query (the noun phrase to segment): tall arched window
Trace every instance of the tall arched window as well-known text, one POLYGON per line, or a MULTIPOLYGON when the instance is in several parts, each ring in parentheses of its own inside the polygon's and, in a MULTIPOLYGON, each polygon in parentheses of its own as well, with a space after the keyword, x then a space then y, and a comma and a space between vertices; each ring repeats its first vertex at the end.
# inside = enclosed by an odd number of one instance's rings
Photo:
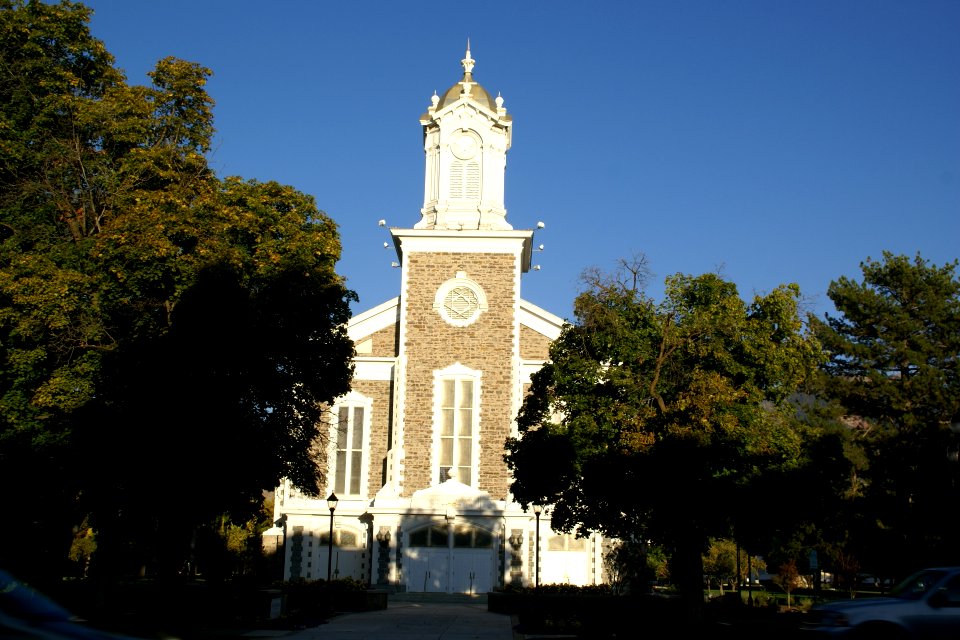
POLYGON ((332 490, 340 496, 362 495, 366 492, 365 481, 368 462, 364 457, 369 435, 369 426, 372 400, 352 392, 339 400, 333 411, 333 431, 331 437, 334 447, 331 463, 332 490))
POLYGON ((479 412, 480 372, 469 369, 458 363, 435 374, 436 431, 435 436, 436 455, 434 467, 436 480, 442 483, 451 476, 460 482, 469 485, 476 485, 477 451, 477 441, 479 433, 479 412))

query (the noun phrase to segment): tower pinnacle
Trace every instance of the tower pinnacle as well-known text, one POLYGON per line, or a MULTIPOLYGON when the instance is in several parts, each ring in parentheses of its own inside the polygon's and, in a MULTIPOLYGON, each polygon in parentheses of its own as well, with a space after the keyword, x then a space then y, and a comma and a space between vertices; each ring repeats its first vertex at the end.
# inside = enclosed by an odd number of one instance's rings
POLYGON ((467 40, 466 53, 465 58, 461 61, 465 74, 470 75, 472 71, 475 64, 475 60, 471 58, 470 45, 469 37, 467 40))

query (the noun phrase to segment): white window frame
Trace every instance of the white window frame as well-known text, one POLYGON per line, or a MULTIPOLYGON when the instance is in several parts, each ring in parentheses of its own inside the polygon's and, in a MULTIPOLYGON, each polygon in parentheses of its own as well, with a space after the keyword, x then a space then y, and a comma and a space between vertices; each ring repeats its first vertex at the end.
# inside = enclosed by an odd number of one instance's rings
MULTIPOLYGON (((443 419, 443 389, 445 381, 453 381, 457 384, 465 380, 472 383, 473 404, 471 408, 470 459, 470 477, 468 482, 458 475, 456 479, 463 483, 474 487, 478 487, 479 462, 480 454, 479 447, 481 426, 480 421, 480 413, 482 386, 482 372, 467 367, 458 362, 446 368, 434 371, 434 408, 431 476, 435 484, 446 480, 446 471, 450 465, 441 465, 443 419)), ((453 459, 457 459, 458 445, 457 438, 454 438, 453 459)))
POLYGON ((328 471, 328 491, 337 493, 338 497, 363 496, 368 495, 370 455, 370 435, 373 399, 352 391, 336 400, 332 407, 329 422, 328 471), (344 485, 342 492, 337 490, 336 484, 338 467, 337 466, 339 419, 339 415, 342 408, 346 408, 351 421, 350 432, 347 439, 348 444, 352 441, 353 426, 352 421, 354 408, 363 408, 363 431, 360 444, 361 457, 359 473, 359 492, 350 492, 351 476, 356 470, 352 469, 352 463, 347 455, 348 466, 344 476, 344 485))

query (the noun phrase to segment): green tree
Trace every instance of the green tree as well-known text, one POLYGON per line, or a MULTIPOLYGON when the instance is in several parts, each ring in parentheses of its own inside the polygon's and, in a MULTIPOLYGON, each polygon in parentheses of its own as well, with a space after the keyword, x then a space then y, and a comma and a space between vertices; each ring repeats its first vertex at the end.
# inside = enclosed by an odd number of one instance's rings
POLYGON ((862 471, 866 465, 863 449, 850 430, 840 419, 837 406, 807 393, 797 393, 789 399, 794 406, 793 428, 800 437, 801 445, 793 464, 766 469, 762 482, 755 482, 746 487, 743 505, 746 510, 762 512, 762 518, 750 517, 736 520, 734 527, 736 540, 753 554, 761 554, 773 567, 792 558, 805 558, 811 549, 817 550, 824 569, 830 571, 830 560, 838 549, 844 548, 851 542, 851 531, 857 530, 869 515, 862 510, 863 480, 862 471))
POLYGON ((700 276, 677 275, 667 279, 664 299, 659 305, 642 293, 646 263, 638 259, 622 261, 619 271, 606 278, 589 272, 586 289, 575 301, 576 324, 567 325, 550 349, 550 362, 535 374, 518 418, 520 437, 508 441, 506 459, 515 476, 512 491, 521 503, 553 504, 552 525, 566 530, 578 526, 623 539, 644 539, 665 547, 671 557, 671 575, 695 615, 702 605, 702 558, 709 537, 729 537, 734 523, 761 518, 756 509, 746 508, 747 489, 769 470, 795 465, 802 448, 802 438, 789 418, 794 408, 785 401, 811 373, 819 359, 819 345, 804 332, 796 304, 800 293, 795 285, 782 286, 745 304, 734 285, 711 273, 700 276))
POLYGON ((733 541, 725 539, 712 539, 702 558, 704 574, 708 579, 718 584, 722 595, 725 585, 733 583, 737 575, 737 550, 736 545, 733 541))
POLYGON ((955 273, 957 261, 937 267, 916 254, 915 258, 884 252, 881 260, 868 259, 861 264, 862 281, 841 277, 830 284, 827 293, 840 315, 809 319, 811 327, 830 356, 823 368, 819 394, 842 405, 846 423, 863 449, 868 463, 860 473, 863 494, 856 511, 865 514, 852 534, 857 556, 875 572, 898 576, 927 563, 960 562, 950 505, 958 504, 960 468, 948 455, 957 445, 956 423, 960 420, 960 373, 957 362, 960 351, 960 282, 955 273))
POLYGON ((343 329, 354 296, 334 269, 341 251, 336 224, 317 207, 313 198, 281 183, 215 177, 205 160, 213 133, 213 101, 204 89, 210 71, 197 64, 172 58, 159 60, 146 87, 128 85, 101 42, 88 33, 89 9, 75 2, 46 3, 35 0, 0 0, 0 317, 0 478, 9 486, 25 486, 12 500, 32 534, 6 527, 0 546, 21 548, 25 539, 38 546, 31 558, 66 558, 74 526, 88 513, 96 531, 99 568, 113 572, 148 568, 174 572, 186 557, 195 531, 228 512, 244 523, 257 510, 263 491, 287 476, 308 493, 316 492, 321 479, 313 448, 320 443, 322 407, 349 388, 352 345, 343 329))
POLYGON ((753 580, 755 576, 766 569, 766 561, 760 556, 747 554, 740 548, 734 540, 723 538, 709 540, 707 552, 703 556, 704 575, 714 579, 723 594, 724 584, 733 584, 740 585, 753 580))
POLYGON ((617 592, 648 593, 654 584, 669 577, 668 559, 663 549, 641 541, 618 540, 613 542, 604 554, 604 567, 609 581, 617 592))

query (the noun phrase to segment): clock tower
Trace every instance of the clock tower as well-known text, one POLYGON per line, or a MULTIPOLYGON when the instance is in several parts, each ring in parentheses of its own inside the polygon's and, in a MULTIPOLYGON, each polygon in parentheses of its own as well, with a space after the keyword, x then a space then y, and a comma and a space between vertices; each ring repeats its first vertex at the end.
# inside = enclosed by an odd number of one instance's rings
POLYGON ((505 160, 511 141, 511 121, 499 95, 495 100, 473 77, 473 64, 468 42, 461 79, 441 96, 434 94, 427 112, 421 116, 425 156, 425 196, 420 220, 411 228, 389 228, 402 267, 397 362, 394 464, 389 464, 384 492, 406 495, 440 485, 452 476, 464 487, 501 497, 509 493, 509 473, 502 461, 505 439, 516 434, 515 417, 522 401, 520 336, 521 274, 530 270, 533 230, 514 229, 507 221, 504 200, 505 160))
POLYGON ((511 118, 507 113, 500 95, 495 100, 473 77, 474 64, 468 42, 466 54, 462 61, 463 77, 442 95, 434 94, 427 111, 420 119, 424 134, 425 166, 424 204, 421 210, 422 220, 414 227, 418 229, 439 229, 508 230, 513 228, 506 222, 506 210, 504 206, 504 181, 506 154, 511 144, 511 118))

